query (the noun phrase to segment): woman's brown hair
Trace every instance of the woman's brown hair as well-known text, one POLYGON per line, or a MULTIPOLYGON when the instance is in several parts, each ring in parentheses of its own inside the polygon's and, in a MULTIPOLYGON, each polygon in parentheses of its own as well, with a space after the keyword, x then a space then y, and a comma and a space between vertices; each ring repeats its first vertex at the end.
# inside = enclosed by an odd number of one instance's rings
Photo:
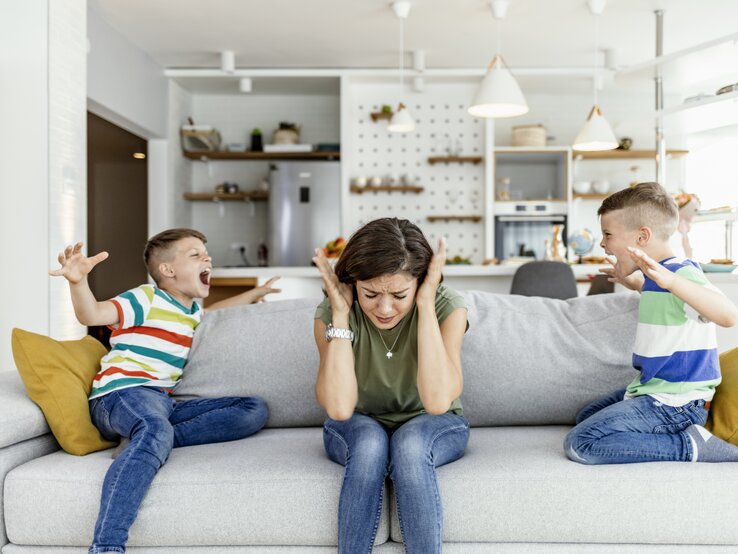
POLYGON ((335 267, 335 272, 340 282, 353 285, 358 281, 366 281, 385 275, 407 272, 421 284, 425 278, 433 253, 432 248, 420 229, 408 220, 393 218, 381 218, 368 223, 355 232, 348 241, 335 267))

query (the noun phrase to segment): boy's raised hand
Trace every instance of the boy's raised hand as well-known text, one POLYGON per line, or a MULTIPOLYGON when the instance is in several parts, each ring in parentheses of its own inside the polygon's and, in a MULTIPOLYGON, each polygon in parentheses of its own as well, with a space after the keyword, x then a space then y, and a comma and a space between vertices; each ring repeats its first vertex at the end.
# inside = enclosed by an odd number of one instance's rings
POLYGON ((72 284, 77 284, 85 278, 97 264, 108 258, 109 254, 106 252, 102 252, 92 257, 86 257, 82 252, 83 242, 78 242, 73 246, 67 246, 64 251, 59 253, 58 260, 61 266, 58 270, 49 271, 49 275, 54 276, 63 276, 72 284))
POLYGON ((675 277, 675 273, 667 269, 647 255, 647 254, 638 248, 628 247, 629 252, 632 259, 636 263, 643 273, 646 276, 653 280, 661 289, 671 290, 674 285, 675 277))
POLYGON ((256 287, 250 291, 253 295, 252 303, 263 302, 265 301, 265 296, 269 294, 278 293, 283 289, 275 288, 271 287, 281 276, 275 276, 266 281, 264 284, 256 287))

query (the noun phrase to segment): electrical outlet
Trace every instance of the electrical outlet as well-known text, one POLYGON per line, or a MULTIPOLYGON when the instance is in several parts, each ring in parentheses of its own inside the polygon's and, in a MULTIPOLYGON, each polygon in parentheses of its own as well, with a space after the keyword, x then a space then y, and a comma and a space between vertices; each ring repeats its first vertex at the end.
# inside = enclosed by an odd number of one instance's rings
POLYGON ((242 243, 239 243, 235 242, 230 244, 230 249, 235 251, 239 251, 242 249, 246 250, 246 245, 242 243))

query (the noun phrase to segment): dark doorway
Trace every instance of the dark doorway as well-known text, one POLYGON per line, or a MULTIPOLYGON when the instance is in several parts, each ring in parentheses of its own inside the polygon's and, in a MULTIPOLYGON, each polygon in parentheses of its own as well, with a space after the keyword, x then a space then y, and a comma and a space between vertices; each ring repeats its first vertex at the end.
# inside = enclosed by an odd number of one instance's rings
MULTIPOLYGON (((142 260, 142 252, 148 237, 147 168, 147 141, 89 112, 87 116, 87 187, 88 197, 87 220, 88 254, 93 255, 101 251, 108 251, 109 258, 95 267, 89 276, 89 283, 93 293, 98 300, 106 300, 147 281, 147 273, 142 260)), ((109 346, 110 330, 105 327, 90 327, 88 333, 109 346)))

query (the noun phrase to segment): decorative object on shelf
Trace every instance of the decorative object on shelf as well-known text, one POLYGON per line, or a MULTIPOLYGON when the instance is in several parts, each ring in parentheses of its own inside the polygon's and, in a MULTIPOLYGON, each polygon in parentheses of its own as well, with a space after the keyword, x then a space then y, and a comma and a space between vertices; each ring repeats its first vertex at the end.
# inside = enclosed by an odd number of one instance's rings
POLYGON ((337 237, 336 239, 327 242, 325 247, 323 249, 324 254, 326 258, 339 258, 345 246, 345 239, 342 237, 337 237))
POLYGON ((579 264, 583 263, 583 256, 587 255, 594 248, 595 242, 594 234, 587 228, 583 228, 575 231, 568 237, 568 245, 578 258, 578 262, 579 264))
POLYGON ((592 185, 590 181, 575 181, 572 187, 575 193, 580 194, 587 194, 591 192, 592 185))
POLYGON ((459 255, 455 255, 455 256, 447 258, 446 265, 472 265, 471 257, 463 257, 459 255))
POLYGON ((184 151, 201 152, 217 151, 220 147, 221 143, 221 136, 218 130, 209 125, 195 125, 190 118, 188 124, 182 126, 180 132, 182 148, 184 151))
POLYGON ((624 150, 626 151, 630 149, 632 145, 633 141, 631 138, 627 137, 623 137, 619 139, 617 150, 624 150))
POLYGON ((263 151, 263 136, 261 130, 258 128, 254 128, 251 132, 250 139, 251 137, 251 142, 250 149, 252 152, 256 152, 263 151))
POLYGON ((637 184, 641 182, 640 173, 640 166, 634 166, 629 167, 630 175, 629 187, 633 187, 637 185, 637 184))
POLYGON ((218 194, 226 194, 227 192, 226 183, 221 183, 216 185, 215 189, 215 193, 218 194))
POLYGON ((494 118, 515 117, 526 113, 530 110, 518 84, 501 55, 501 22, 505 17, 510 0, 492 0, 490 4, 493 16, 497 22, 497 52, 488 66, 486 74, 483 78, 467 112, 475 117, 494 118))
POLYGON ((262 238, 257 250, 257 262, 258 266, 263 267, 268 266, 268 248, 266 244, 262 238))
POLYGON ((718 260, 713 259, 708 263, 700 263, 701 270, 706 273, 731 273, 735 270, 737 266, 730 259, 718 260))
POLYGON ((693 256, 693 250, 688 236, 694 217, 699 210, 701 203, 697 195, 684 192, 682 192, 674 196, 679 210, 679 220, 677 230, 681 236, 681 244, 684 250, 684 256, 691 259, 693 256))
POLYGON ((264 192, 268 192, 270 187, 270 183, 268 178, 264 178, 260 181, 259 186, 259 190, 264 192))
MULTIPOLYGON (((399 67, 399 90, 401 98, 404 93, 404 21, 408 17, 411 7, 411 2, 403 0, 401 1, 395 1, 392 5, 395 14, 400 21, 399 67)), ((398 133, 405 133, 415 131, 415 123, 404 104, 400 100, 397 111, 392 116, 388 127, 388 131, 398 133)))
POLYGON ((497 199, 502 201, 506 201, 510 200, 511 186, 511 178, 506 176, 504 177, 499 177, 497 180, 498 183, 496 195, 497 199))
POLYGON ((738 91, 738 82, 733 84, 722 87, 716 91, 716 95, 726 94, 731 92, 738 91))
POLYGON ((244 143, 229 143, 225 145, 225 150, 229 152, 245 152, 246 150, 246 144, 244 143))
POLYGON ((264 152, 269 153, 303 153, 312 152, 313 148, 312 144, 293 144, 284 143, 280 144, 270 144, 264 145, 264 152))
POLYGON ((563 229, 563 224, 554 224, 551 226, 552 238, 550 242, 547 238, 544 242, 545 248, 545 260, 554 261, 560 261, 565 262, 565 248, 562 237, 563 229))
POLYGON ((227 183, 224 183, 226 190, 227 194, 237 194, 239 191, 239 187, 237 183, 231 183, 225 182, 227 183))
POLYGON ((358 188, 363 188, 367 186, 367 177, 362 175, 357 177, 353 179, 353 186, 357 187, 358 188))
POLYGON ((599 17, 605 8, 606 0, 588 0, 589 9, 595 20, 595 39, 593 81, 593 94, 594 102, 586 121, 576 138, 573 145, 574 150, 590 151, 611 150, 618 147, 618 142, 609 124, 603 115, 597 102, 598 86, 598 59, 600 54, 599 47, 599 17))
POLYGON ((512 146, 542 147, 546 145, 546 130, 543 124, 533 124, 529 125, 520 125, 512 127, 512 146))
POLYGON ((399 185, 399 177, 397 173, 390 173, 385 177, 384 182, 386 185, 390 186, 394 186, 399 185))
POLYGON ((608 180, 604 179, 599 179, 592 181, 592 188, 595 193, 600 194, 604 194, 610 191, 610 184, 608 180))
POLYGON ((379 176, 373 176, 369 178, 368 185, 373 187, 377 187, 382 185, 382 178, 379 176))
MULTIPOLYGON (((371 112, 370 115, 371 119, 375 122, 379 120, 392 120, 393 113, 390 107, 390 111, 386 112, 385 111, 375 112, 371 112)), ((383 111, 385 106, 383 106, 382 109, 383 111)))
POLYGON ((340 152, 340 143, 319 143, 315 145, 315 151, 320 152, 340 152))
POLYGON ((294 145, 299 144, 300 128, 297 124, 288 122, 280 122, 279 128, 274 131, 272 140, 272 144, 277 145, 294 145))

